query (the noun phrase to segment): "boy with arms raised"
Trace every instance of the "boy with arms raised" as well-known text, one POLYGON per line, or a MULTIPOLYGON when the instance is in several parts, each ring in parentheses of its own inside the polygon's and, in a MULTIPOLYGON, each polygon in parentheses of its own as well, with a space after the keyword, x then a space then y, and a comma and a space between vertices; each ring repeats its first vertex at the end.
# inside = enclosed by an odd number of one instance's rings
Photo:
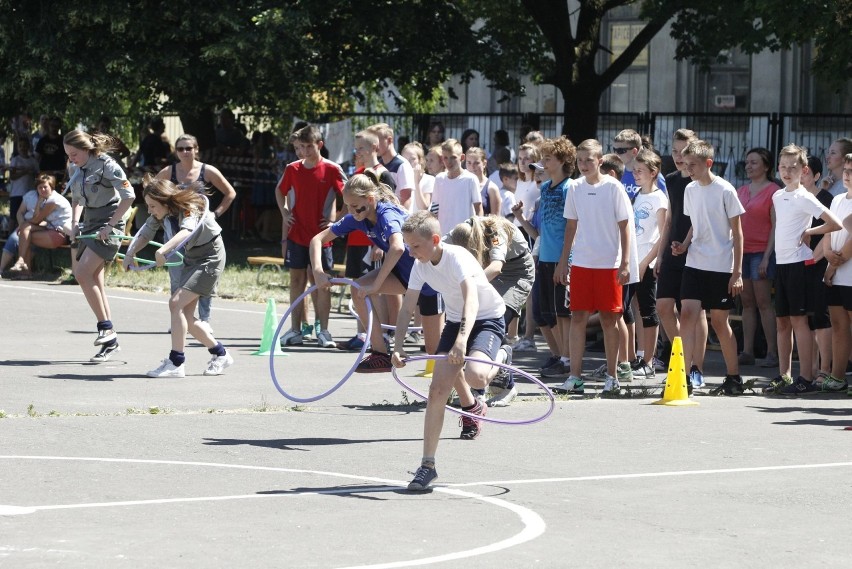
POLYGON ((714 155, 713 145, 701 140, 692 140, 682 151, 686 171, 693 180, 685 189, 683 213, 690 217, 692 225, 683 242, 671 241, 673 256, 687 255, 681 283, 681 330, 685 362, 691 362, 696 349, 698 320, 704 317, 704 310, 710 311, 712 325, 719 340, 727 371, 721 390, 726 395, 742 395, 743 385, 739 372, 736 340, 730 327, 728 318, 734 297, 742 291, 742 262, 743 240, 740 218, 744 210, 732 185, 711 172, 714 155))
MULTIPOLYGON (((484 271, 474 256, 463 247, 442 243, 440 227, 436 218, 424 210, 410 216, 402 226, 403 239, 415 261, 397 323, 393 361, 394 367, 404 367, 406 357, 403 342, 421 290, 427 284, 442 295, 446 310, 446 321, 436 353, 448 355, 445 360, 436 360, 424 420, 423 460, 407 489, 415 491, 425 490, 437 477, 435 457, 444 419, 444 405, 452 389, 458 393, 462 409, 470 414, 485 416, 487 408, 485 402, 474 398, 470 389, 485 389, 498 371, 498 367, 472 362, 465 363, 465 356, 493 361, 500 352, 505 358, 506 352, 500 350, 504 329, 503 319, 505 305, 501 297, 488 281, 484 271)), ((481 421, 462 416, 461 439, 475 439, 481 431, 481 421)))
MULTIPOLYGON (((809 285, 808 267, 814 264, 814 256, 809 244, 811 235, 821 235, 841 229, 840 220, 816 199, 801 183, 802 172, 807 165, 807 152, 801 147, 791 144, 784 147, 780 152, 778 169, 785 187, 772 195, 772 202, 775 213, 775 249, 776 255, 775 302, 780 375, 773 380, 763 392, 787 395, 798 395, 821 391, 812 380, 814 333, 809 327, 808 312, 812 312, 811 292, 809 285), (800 364, 800 374, 794 382, 791 377, 793 338, 795 334, 800 364), (821 218, 825 222, 817 227, 811 227, 812 218, 821 218)), ((822 382, 825 389, 833 386, 835 382, 829 380, 822 382)))
POLYGON ((597 140, 585 140, 577 148, 577 165, 582 176, 569 190, 565 202, 563 215, 567 222, 562 250, 555 274, 559 283, 567 287, 570 278, 571 292, 570 305, 572 316, 570 331, 570 375, 562 386, 563 390, 570 392, 583 392, 582 363, 585 346, 586 328, 589 317, 594 311, 599 311, 604 340, 607 364, 603 394, 616 393, 619 389, 616 368, 619 351, 619 334, 618 323, 622 310, 622 288, 629 280, 630 233, 628 225, 632 220, 633 214, 629 199, 621 183, 611 176, 601 174, 602 148, 597 140), (573 246, 573 258, 569 261, 573 246))

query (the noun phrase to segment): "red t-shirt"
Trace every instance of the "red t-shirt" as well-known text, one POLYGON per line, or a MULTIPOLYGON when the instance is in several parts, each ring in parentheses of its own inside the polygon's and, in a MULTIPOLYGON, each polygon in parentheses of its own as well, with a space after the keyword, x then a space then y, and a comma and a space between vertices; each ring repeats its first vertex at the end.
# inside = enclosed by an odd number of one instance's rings
POLYGON ((740 217, 743 235, 743 253, 762 253, 766 251, 770 234, 772 230, 771 211, 773 194, 780 188, 773 182, 768 182, 756 196, 751 197, 748 183, 738 189, 738 197, 746 212, 740 217))
POLYGON ((342 193, 345 177, 339 165, 327 159, 321 159, 314 168, 307 168, 302 161, 293 162, 287 166, 277 189, 285 196, 292 192, 291 207, 294 222, 289 231, 287 238, 297 244, 307 247, 313 237, 321 232, 319 225, 324 216, 323 210, 331 192, 342 193))

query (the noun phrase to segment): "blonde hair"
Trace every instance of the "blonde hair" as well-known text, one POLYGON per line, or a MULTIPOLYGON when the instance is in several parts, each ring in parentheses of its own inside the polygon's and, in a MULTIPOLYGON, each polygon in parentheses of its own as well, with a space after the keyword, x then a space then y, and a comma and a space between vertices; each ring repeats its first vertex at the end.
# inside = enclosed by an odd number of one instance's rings
POLYGON ((82 150, 86 151, 91 155, 95 156, 112 151, 116 150, 117 146, 113 137, 105 134, 99 133, 90 134, 80 130, 76 129, 68 132, 63 138, 63 144, 82 150))
POLYGON ((642 138, 637 131, 630 129, 624 129, 617 134, 614 139, 614 142, 619 142, 629 144, 635 148, 642 148, 643 144, 642 138))
POLYGON ((696 139, 689 142, 682 152, 682 155, 692 155, 704 160, 713 160, 715 155, 713 147, 710 143, 699 139, 696 139))
POLYGON ((199 215, 206 210, 206 202, 202 194, 204 184, 197 181, 183 188, 166 179, 157 179, 147 173, 143 180, 143 197, 149 197, 168 208, 170 215, 177 216, 187 212, 193 215, 199 215))
POLYGON ((462 153, 463 148, 461 143, 457 139, 449 138, 444 141, 440 146, 442 152, 447 151, 454 153, 452 154, 462 153))
MULTIPOLYGON (((540 161, 541 156, 538 144, 528 143, 523 143, 518 149, 518 162, 520 159, 520 152, 523 150, 527 152, 531 161, 536 162, 540 161)), ((519 167, 518 172, 519 176, 522 181, 530 181, 534 180, 533 174, 530 170, 525 170, 519 167)))
POLYGON ((586 139, 580 143, 577 147, 577 151, 586 151, 591 153, 591 155, 602 159, 603 153, 603 149, 601 144, 598 140, 594 139, 586 139))
POLYGON ((369 144, 374 148, 378 147, 379 139, 376 133, 370 130, 363 130, 356 133, 355 138, 356 141, 360 139, 365 141, 369 144))
POLYGON ((411 150, 416 155, 417 159, 421 166, 425 165, 425 155, 423 147, 421 143, 415 141, 408 144, 403 147, 402 152, 405 152, 405 150, 411 150))
POLYGON ((403 225, 402 230, 403 233, 412 233, 428 239, 435 235, 440 236, 440 225, 437 218, 430 211, 424 210, 410 215, 403 225))
POLYGON ((472 217, 454 227, 448 234, 448 242, 463 247, 471 252, 483 268, 489 264, 490 258, 488 254, 498 233, 502 232, 506 243, 510 243, 514 236, 515 226, 510 220, 493 215, 485 217, 472 217))
POLYGON ((388 138, 393 138, 394 134, 393 129, 386 123, 378 123, 368 127, 366 130, 374 134, 378 137, 387 139, 388 138))
POLYGON ((378 175, 373 170, 365 170, 363 173, 355 175, 347 181, 343 189, 343 192, 350 195, 365 198, 372 198, 379 202, 383 201, 393 203, 399 206, 399 201, 394 192, 388 185, 381 182, 378 175))
POLYGON ((807 154, 807 150, 800 146, 791 143, 782 148, 779 154, 779 162, 782 157, 788 156, 794 158, 799 165, 803 167, 808 165, 807 154))
POLYGON ((469 147, 465 153, 466 159, 472 156, 476 156, 480 158, 480 160, 484 165, 487 161, 487 155, 484 149, 477 147, 469 147))

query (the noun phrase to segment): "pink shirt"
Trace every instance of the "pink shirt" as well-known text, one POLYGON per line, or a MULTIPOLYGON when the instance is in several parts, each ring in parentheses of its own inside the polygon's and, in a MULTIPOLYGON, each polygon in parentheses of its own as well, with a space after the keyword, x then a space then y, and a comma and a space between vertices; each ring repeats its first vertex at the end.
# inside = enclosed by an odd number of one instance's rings
POLYGON ((769 182, 755 196, 751 197, 748 183, 737 190, 739 199, 746 212, 741 217, 742 230, 744 239, 743 253, 762 253, 766 251, 770 234, 772 230, 771 213, 773 194, 781 188, 773 182, 769 182))

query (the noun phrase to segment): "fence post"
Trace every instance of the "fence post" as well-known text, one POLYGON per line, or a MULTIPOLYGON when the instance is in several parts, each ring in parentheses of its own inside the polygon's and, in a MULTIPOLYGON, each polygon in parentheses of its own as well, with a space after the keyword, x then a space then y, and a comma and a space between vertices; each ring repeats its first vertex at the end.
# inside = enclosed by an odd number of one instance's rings
POLYGON ((769 118, 770 144, 774 156, 778 155, 781 149, 781 137, 783 134, 784 120, 783 116, 777 113, 771 113, 769 118))

